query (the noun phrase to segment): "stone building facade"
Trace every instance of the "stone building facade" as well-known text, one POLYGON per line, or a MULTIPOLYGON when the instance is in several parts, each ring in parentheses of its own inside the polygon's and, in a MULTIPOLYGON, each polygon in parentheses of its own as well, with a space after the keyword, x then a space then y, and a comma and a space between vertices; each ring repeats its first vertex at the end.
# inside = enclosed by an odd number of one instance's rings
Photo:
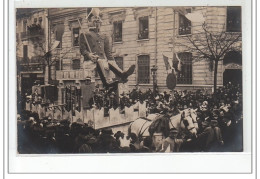
POLYGON ((17 86, 18 90, 24 95, 25 93, 30 94, 32 88, 31 88, 35 81, 37 81, 37 83, 44 84, 44 70, 45 62, 43 58, 42 58, 45 53, 46 48, 45 44, 47 36, 46 31, 46 18, 47 12, 45 9, 29 8, 21 8, 16 10, 16 47, 17 69, 17 86))
MULTIPOLYGON (((120 57, 125 70, 134 62, 137 67, 135 75, 130 76, 129 85, 132 86, 138 83, 143 89, 147 88, 151 88, 153 80, 151 69, 154 65, 158 68, 156 80, 160 90, 166 90, 166 80, 167 74, 163 55, 168 57, 171 60, 175 60, 175 52, 181 58, 187 61, 182 70, 186 73, 182 79, 177 80, 177 85, 176 89, 211 89, 213 85, 213 72, 208 61, 203 59, 192 62, 193 56, 198 55, 188 50, 184 44, 187 43, 184 36, 189 36, 202 31, 202 27, 201 23, 195 22, 187 22, 188 20, 182 15, 189 12, 196 13, 202 13, 205 18, 205 23, 213 30, 218 32, 225 31, 229 33, 226 24, 231 23, 228 18, 228 7, 185 7, 181 8, 171 7, 160 7, 142 8, 107 8, 103 10, 103 20, 102 31, 112 37, 113 51, 115 57, 120 57), (138 36, 142 28, 144 19, 147 21, 148 35, 143 38, 138 36), (115 42, 115 30, 120 21, 122 28, 121 40, 115 42)), ((234 46, 238 46, 239 51, 235 52, 231 55, 227 55, 227 58, 234 58, 234 64, 239 64, 232 67, 227 65, 231 63, 225 63, 225 59, 219 63, 218 72, 217 85, 222 86, 224 82, 224 73, 226 69, 235 69, 242 70, 241 60, 242 42, 241 40, 234 46), (240 58, 237 63, 236 58, 240 58)), ((237 33, 241 33, 241 29, 237 29, 237 33)), ((235 17, 233 12, 231 20, 235 17)), ((236 20, 240 20, 239 16, 236 20)), ((237 13, 238 16, 242 14, 237 13)))
MULTIPOLYGON (((150 69, 157 67, 156 83, 157 83, 160 91, 167 90, 166 83, 167 72, 163 56, 168 57, 174 64, 176 60, 176 53, 182 61, 182 72, 177 81, 176 89, 186 89, 190 90, 201 89, 207 89, 211 90, 213 86, 213 73, 210 62, 202 59, 194 62, 193 58, 198 54, 189 51, 184 44, 187 42, 186 37, 202 31, 202 26, 198 23, 190 21, 183 15, 187 13, 202 13, 206 23, 212 30, 221 32, 221 31, 241 33, 241 7, 235 7, 231 8, 225 7, 142 7, 136 7, 132 8, 100 8, 102 21, 101 32, 107 35, 110 39, 113 55, 119 66, 123 69, 128 69, 132 64, 136 64, 136 69, 133 75, 130 76, 127 84, 131 90, 137 83, 144 90, 153 87, 153 76, 150 69)), ((85 82, 85 80, 88 75, 83 58, 80 54, 79 47, 79 36, 82 32, 86 32, 88 28, 86 18, 87 8, 54 8, 43 10, 48 16, 47 20, 48 31, 45 35, 50 47, 56 40, 60 41, 59 47, 52 51, 51 79, 58 81, 59 95, 59 101, 62 101, 62 92, 67 85, 74 85, 78 90, 85 82)), ((217 85, 221 86, 228 81, 231 80, 230 76, 240 75, 242 80, 242 40, 235 44, 240 50, 229 53, 224 58, 219 64, 218 71, 218 80, 217 85)))

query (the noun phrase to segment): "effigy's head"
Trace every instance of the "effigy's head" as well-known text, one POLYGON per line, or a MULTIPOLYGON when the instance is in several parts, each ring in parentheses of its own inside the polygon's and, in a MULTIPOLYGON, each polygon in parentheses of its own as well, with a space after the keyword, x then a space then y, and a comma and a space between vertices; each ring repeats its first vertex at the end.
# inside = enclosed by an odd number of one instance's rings
POLYGON ((91 8, 91 9, 87 11, 89 11, 87 16, 88 24, 89 28, 91 29, 95 29, 99 30, 102 23, 101 17, 100 16, 100 12, 99 8, 91 8))

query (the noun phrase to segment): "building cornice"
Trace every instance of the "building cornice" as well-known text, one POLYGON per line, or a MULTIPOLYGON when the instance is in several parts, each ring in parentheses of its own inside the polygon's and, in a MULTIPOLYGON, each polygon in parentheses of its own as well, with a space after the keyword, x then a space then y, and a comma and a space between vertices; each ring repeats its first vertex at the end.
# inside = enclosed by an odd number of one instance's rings
POLYGON ((74 8, 76 9, 64 9, 55 11, 54 9, 49 9, 48 19, 49 18, 51 20, 61 18, 70 17, 68 16, 78 15, 84 13, 86 13, 86 8, 79 8, 81 9, 77 8, 78 9, 74 8))

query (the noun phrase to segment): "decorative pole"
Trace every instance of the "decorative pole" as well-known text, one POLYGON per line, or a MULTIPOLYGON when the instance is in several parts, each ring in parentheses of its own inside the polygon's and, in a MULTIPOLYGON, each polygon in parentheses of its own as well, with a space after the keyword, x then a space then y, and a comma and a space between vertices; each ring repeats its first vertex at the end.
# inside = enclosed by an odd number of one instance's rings
POLYGON ((153 79, 153 93, 155 94, 157 82, 156 83, 157 71, 158 68, 154 65, 153 66, 151 69, 151 71, 153 79))

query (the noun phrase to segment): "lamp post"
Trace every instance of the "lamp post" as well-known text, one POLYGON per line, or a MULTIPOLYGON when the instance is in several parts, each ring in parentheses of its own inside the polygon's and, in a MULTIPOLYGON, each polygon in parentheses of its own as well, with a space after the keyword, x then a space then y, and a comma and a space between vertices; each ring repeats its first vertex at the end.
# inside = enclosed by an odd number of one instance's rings
POLYGON ((153 92, 155 95, 156 88, 156 84, 157 84, 156 80, 157 74, 157 69, 158 69, 154 64, 153 67, 152 66, 151 71, 153 79, 153 92))

